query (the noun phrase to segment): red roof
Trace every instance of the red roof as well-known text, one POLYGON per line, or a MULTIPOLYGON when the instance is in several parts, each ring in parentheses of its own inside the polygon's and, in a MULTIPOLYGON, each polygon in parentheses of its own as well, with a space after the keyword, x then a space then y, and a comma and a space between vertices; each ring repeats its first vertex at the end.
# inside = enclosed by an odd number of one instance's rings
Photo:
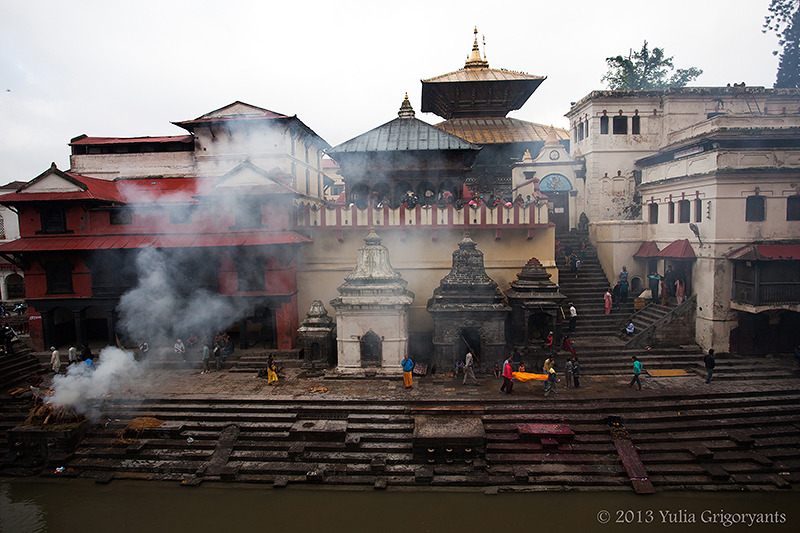
POLYGON ((48 171, 19 188, 16 192, 0 196, 0 203, 13 203, 70 200, 90 200, 120 203, 124 201, 118 191, 115 182, 101 179, 90 178, 67 172, 62 172, 55 169, 58 173, 74 184, 81 188, 81 190, 64 192, 19 192, 51 171, 48 171))
POLYGON ((695 259, 696 256, 690 244, 688 238, 674 241, 658 253, 656 257, 678 259, 695 259))
POLYGON ((634 258, 645 258, 658 257, 660 252, 660 251, 657 245, 654 241, 648 241, 642 243, 637 251, 633 255, 634 258))
POLYGON ((734 250, 728 253, 727 257, 732 260, 747 260, 751 261, 766 260, 800 260, 800 244, 774 244, 770 245, 762 244, 750 244, 734 250))
POLYGON ((215 247, 297 244, 311 242, 311 239, 291 231, 244 231, 239 232, 196 234, 86 236, 47 236, 23 238, 0 245, 0 253, 42 251, 150 248, 215 247))
POLYGON ((109 137, 81 137, 69 143, 70 146, 111 144, 123 144, 146 143, 160 143, 177 142, 186 143, 193 142, 195 136, 189 135, 182 135, 178 136, 144 137, 125 138, 109 137))
POLYGON ((150 203, 156 200, 160 203, 171 202, 196 202, 194 196, 207 194, 210 190, 215 178, 205 178, 186 177, 182 178, 156 178, 116 180, 116 184, 121 196, 126 203, 150 203))

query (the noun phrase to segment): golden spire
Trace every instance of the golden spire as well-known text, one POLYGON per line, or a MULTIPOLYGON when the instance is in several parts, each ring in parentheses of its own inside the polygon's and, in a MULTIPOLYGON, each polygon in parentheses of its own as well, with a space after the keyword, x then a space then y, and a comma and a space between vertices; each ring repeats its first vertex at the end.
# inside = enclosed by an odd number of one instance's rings
POLYGON ((546 137, 545 146, 556 146, 560 144, 557 134, 553 125, 551 125, 546 137))
POLYGON ((407 92, 406 91, 404 100, 401 105, 398 115, 399 118, 415 118, 415 113, 410 103, 407 92))
POLYGON ((479 48, 477 37, 478 31, 476 26, 474 29, 474 40, 471 55, 467 60, 465 64, 465 68, 471 68, 475 69, 480 68, 488 68, 489 66, 488 62, 485 57, 482 60, 479 48))

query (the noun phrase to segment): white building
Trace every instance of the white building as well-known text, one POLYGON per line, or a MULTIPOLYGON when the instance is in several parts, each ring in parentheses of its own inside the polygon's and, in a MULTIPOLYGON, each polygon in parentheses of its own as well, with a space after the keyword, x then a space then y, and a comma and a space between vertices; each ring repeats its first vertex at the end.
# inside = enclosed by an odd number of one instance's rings
POLYGON ((567 115, 572 123, 573 151, 580 151, 586 159, 586 211, 592 221, 591 234, 609 279, 625 264, 642 287, 648 272, 656 268, 661 274, 669 263, 686 280, 688 292, 697 295, 696 338, 701 347, 743 353, 787 351, 798 342, 800 312, 800 94, 799 90, 736 86, 715 88, 679 88, 662 91, 595 91, 574 105, 567 115), (633 260, 643 242, 653 241, 662 252, 654 257, 633 260))

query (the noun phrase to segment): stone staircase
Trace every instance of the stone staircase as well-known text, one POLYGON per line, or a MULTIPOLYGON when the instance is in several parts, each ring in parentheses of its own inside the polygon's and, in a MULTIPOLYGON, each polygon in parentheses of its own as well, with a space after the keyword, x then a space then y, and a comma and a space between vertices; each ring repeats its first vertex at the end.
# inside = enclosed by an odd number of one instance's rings
POLYGON ((665 306, 650 302, 643 308, 639 310, 633 315, 632 320, 636 328, 633 336, 625 342, 626 347, 640 347, 650 344, 654 344, 654 340, 658 328, 665 326, 681 314, 692 311, 696 305, 696 295, 692 295, 681 304, 675 306, 669 305, 665 306))
POLYGON ((677 394, 663 397, 615 398, 511 403, 505 398, 400 402, 390 399, 334 398, 323 400, 277 397, 271 400, 162 398, 105 405, 106 414, 95 424, 72 456, 43 470, 41 476, 89 478, 103 483, 116 479, 145 479, 178 482, 189 485, 219 481, 259 483, 281 488, 289 484, 325 484, 382 488, 388 486, 432 487, 499 486, 524 490, 631 490, 631 479, 617 450, 610 420, 621 423, 656 490, 772 490, 800 482, 800 393, 795 390, 763 390, 710 394, 677 394), (426 459, 414 454, 413 444, 416 416, 432 414, 469 417, 480 420, 486 436, 485 454, 464 449, 465 457, 426 459), (569 426, 572 436, 566 441, 524 439, 518 426, 531 423, 569 426), (159 427, 133 432, 124 430, 128 422, 138 416, 152 416, 165 422, 159 427), (53 473, 57 466, 66 466, 68 474, 53 473))
MULTIPOLYGON (((627 323, 627 319, 633 314, 634 308, 633 299, 629 297, 627 303, 620 303, 620 308, 612 310, 609 315, 605 315, 604 304, 604 292, 610 285, 598 260, 595 248, 589 243, 585 259, 579 271, 577 280, 571 272, 563 257, 558 258, 559 280, 560 291, 575 304, 578 315, 576 330, 572 338, 579 344, 584 346, 609 345, 623 346, 619 334, 627 323)), ((576 250, 580 249, 581 239, 586 238, 588 244, 588 235, 571 233, 556 236, 562 243, 562 247, 568 243, 576 250)), ((567 315, 564 325, 565 332, 569 319, 567 315)))
POLYGON ((33 353, 26 338, 19 339, 13 342, 14 353, 0 358, 0 392, 7 392, 11 389, 26 385, 27 378, 33 375, 44 371, 44 367, 40 362, 39 357, 33 353))

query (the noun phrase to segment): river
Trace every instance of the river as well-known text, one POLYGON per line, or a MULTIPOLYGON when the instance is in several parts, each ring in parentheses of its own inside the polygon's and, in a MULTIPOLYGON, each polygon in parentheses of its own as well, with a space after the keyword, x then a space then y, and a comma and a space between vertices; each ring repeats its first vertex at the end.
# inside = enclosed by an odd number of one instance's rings
POLYGON ((369 533, 482 532, 605 532, 628 531, 650 532, 737 531, 800 531, 799 493, 795 492, 757 493, 708 493, 662 492, 652 496, 637 496, 630 492, 554 492, 485 494, 480 491, 392 490, 317 490, 295 487, 274 490, 271 485, 209 484, 185 488, 174 483, 142 482, 118 480, 104 486, 87 480, 27 479, 0 479, 0 533, 59 532, 232 533, 258 531, 282 532, 369 533))

